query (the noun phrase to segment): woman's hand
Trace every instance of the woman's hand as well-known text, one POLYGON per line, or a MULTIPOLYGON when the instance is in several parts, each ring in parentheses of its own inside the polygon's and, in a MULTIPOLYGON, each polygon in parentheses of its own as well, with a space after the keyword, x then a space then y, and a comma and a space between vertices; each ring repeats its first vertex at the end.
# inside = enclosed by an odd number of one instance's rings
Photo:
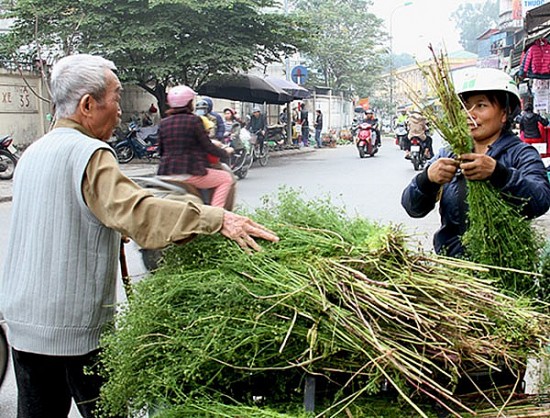
POLYGON ((428 178, 431 182, 442 185, 442 184, 449 183, 453 178, 458 168, 459 164, 455 159, 449 158, 439 158, 434 162, 430 165, 427 172, 428 178))
POLYGON ((496 160, 485 154, 480 154, 470 153, 468 154, 464 154, 460 156, 461 164, 460 162, 460 167, 465 177, 469 180, 484 180, 490 177, 494 172, 496 165, 496 160))

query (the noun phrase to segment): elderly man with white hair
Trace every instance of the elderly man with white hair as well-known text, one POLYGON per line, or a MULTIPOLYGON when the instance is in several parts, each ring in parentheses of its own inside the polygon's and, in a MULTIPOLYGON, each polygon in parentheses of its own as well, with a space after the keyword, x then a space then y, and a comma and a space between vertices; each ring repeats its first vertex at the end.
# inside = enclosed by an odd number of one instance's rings
POLYGON ((32 144, 21 157, 14 176, 12 222, 3 275, 0 284, 0 308, 7 324, 18 390, 18 418, 50 418, 67 417, 73 398, 83 418, 93 417, 102 380, 94 371, 101 334, 112 321, 115 309, 118 254, 122 235, 130 237, 144 248, 159 248, 182 241, 194 235, 220 233, 246 248, 260 249, 253 236, 273 241, 278 239, 274 234, 249 219, 215 207, 159 199, 136 185, 121 172, 112 149, 106 144, 121 116, 120 101, 122 88, 113 63, 99 56, 81 54, 62 58, 52 69, 50 84, 57 122, 53 130, 32 144))

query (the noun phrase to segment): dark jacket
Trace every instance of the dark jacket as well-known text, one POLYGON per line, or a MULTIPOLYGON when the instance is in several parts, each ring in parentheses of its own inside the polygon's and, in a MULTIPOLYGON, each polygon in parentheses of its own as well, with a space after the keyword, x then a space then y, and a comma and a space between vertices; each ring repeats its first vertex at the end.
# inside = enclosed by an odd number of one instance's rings
POLYGON ((224 121, 222 117, 219 113, 213 111, 213 100, 208 97, 204 97, 203 100, 208 104, 207 110, 207 114, 212 116, 215 119, 216 127, 214 135, 215 135, 215 139, 222 141, 224 137, 225 133, 225 126, 224 121))
POLYGON ((251 116, 250 121, 248 125, 248 128, 250 132, 256 134, 261 131, 264 131, 264 134, 267 130, 267 122, 265 116, 261 113, 259 117, 251 116))
MULTIPOLYGON (((501 191, 505 199, 513 203, 524 204, 521 213, 529 219, 543 215, 550 207, 550 185, 544 165, 537 150, 528 144, 521 142, 517 136, 510 134, 504 134, 489 149, 487 154, 497 161, 497 167, 489 180, 491 184, 501 191)), ((434 249, 439 254, 444 254, 455 257, 463 254, 463 248, 460 239, 466 229, 466 215, 467 211, 466 194, 466 180, 459 171, 450 183, 441 186, 428 181, 427 168, 415 177, 403 192, 401 201, 402 205, 410 216, 416 218, 424 217, 434 209, 440 188, 442 187, 440 202, 441 228, 434 234, 434 249)), ((444 147, 430 163, 441 157, 454 157, 449 149, 444 147)))
POLYGON ((323 115, 320 113, 316 115, 315 125, 314 123, 314 125, 316 130, 322 130, 323 126, 323 115))
POLYGON ((519 121, 520 130, 523 132, 525 139, 532 139, 541 137, 538 124, 540 122, 544 126, 548 126, 548 120, 540 115, 529 111, 526 111, 521 117, 519 121))
POLYGON ((203 176, 207 173, 206 169, 209 165, 207 158, 207 154, 212 154, 221 158, 227 156, 226 151, 215 145, 210 140, 200 117, 186 110, 181 113, 177 113, 162 120, 159 127, 159 152, 161 157, 158 172, 159 175, 170 175, 187 174, 203 176))

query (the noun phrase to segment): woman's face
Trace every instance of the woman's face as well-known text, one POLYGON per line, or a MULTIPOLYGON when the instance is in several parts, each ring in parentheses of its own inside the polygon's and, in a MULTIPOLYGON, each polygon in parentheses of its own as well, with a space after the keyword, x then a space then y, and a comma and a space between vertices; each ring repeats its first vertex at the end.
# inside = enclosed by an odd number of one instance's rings
POLYGON ((489 145, 495 142, 500 136, 502 129, 506 123, 507 117, 505 109, 500 106, 499 102, 492 103, 485 94, 475 94, 464 101, 465 106, 469 114, 468 122, 473 139, 478 143, 489 145))
POLYGON ((232 116, 233 116, 232 112, 231 112, 228 110, 227 109, 224 113, 225 120, 230 121, 232 120, 232 116))

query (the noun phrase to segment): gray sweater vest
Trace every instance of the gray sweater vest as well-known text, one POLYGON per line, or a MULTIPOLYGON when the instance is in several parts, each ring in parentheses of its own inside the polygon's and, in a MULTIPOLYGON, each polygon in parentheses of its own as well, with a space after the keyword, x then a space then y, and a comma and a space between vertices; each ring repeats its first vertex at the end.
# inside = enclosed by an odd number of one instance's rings
POLYGON ((102 225, 86 206, 82 193, 82 182, 89 159, 99 148, 110 148, 99 140, 90 138, 71 128, 57 128, 30 146, 21 157, 14 176, 12 218, 7 257, 0 286, 0 310, 6 319, 10 344, 18 350, 40 354, 68 356, 85 354, 97 348, 103 326, 112 320, 115 306, 117 267, 120 236, 117 232, 102 225))

